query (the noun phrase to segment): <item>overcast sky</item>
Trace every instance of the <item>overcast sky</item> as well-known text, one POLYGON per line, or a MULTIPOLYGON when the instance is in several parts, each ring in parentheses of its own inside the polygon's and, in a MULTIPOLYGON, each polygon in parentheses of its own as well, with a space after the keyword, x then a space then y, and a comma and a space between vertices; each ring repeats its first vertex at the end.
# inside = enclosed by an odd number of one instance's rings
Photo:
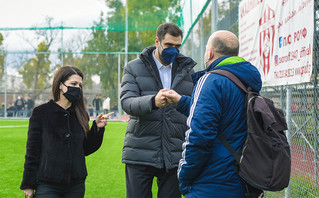
MULTIPOLYGON (((89 27, 93 25, 93 21, 98 21, 101 12, 105 13, 108 11, 104 0, 0 0, 0 28, 9 27, 21 27, 44 26, 46 17, 49 16, 54 18, 54 24, 63 22, 64 26, 73 27, 89 27)), ((30 45, 26 43, 25 37, 31 37, 30 34, 34 33, 34 31, 0 31, 4 37, 4 46, 6 50, 16 50, 20 51, 27 50, 31 50, 30 45)), ((17 73, 10 63, 15 55, 8 57, 8 63, 7 67, 8 73, 17 73)), ((68 40, 68 35, 66 35, 73 31, 65 31, 64 36, 65 40, 68 40)))
MULTIPOLYGON (((64 26, 73 27, 91 27, 94 21, 98 21, 101 12, 105 13, 108 11, 104 0, 0 0, 0 28, 25 27, 46 27, 47 25, 45 22, 46 17, 53 17, 53 25, 61 25, 62 21, 64 26)), ((20 51, 25 50, 34 50, 38 43, 33 44, 32 48, 25 40, 34 40, 34 31, 18 31, 1 31, 4 37, 4 46, 6 50, 16 50, 20 51)), ((74 36, 74 32, 81 30, 66 30, 63 34, 64 42, 65 42, 74 36)))
POLYGON ((106 5, 104 0, 0 0, 0 27, 29 27, 33 25, 39 24, 43 24, 45 17, 49 16, 54 18, 54 21, 58 22, 63 21, 66 26, 75 26, 84 27, 91 26, 93 21, 98 19, 101 11, 106 12, 106 5))

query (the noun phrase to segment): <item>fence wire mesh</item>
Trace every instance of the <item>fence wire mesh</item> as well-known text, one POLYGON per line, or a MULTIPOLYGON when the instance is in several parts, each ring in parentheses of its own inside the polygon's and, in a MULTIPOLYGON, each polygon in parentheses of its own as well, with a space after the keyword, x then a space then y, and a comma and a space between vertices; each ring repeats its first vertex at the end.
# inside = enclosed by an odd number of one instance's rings
MULTIPOLYGON (((319 109, 318 98, 318 79, 319 55, 319 1, 314 1, 314 19, 313 23, 315 28, 313 42, 313 72, 310 82, 296 85, 286 86, 264 87, 261 91, 261 95, 271 98, 275 103, 277 107, 282 108, 285 113, 289 128, 286 132, 291 148, 292 165, 291 172, 291 178, 289 187, 280 192, 266 192, 266 197, 319 197, 319 152, 318 113, 319 109)), ((212 25, 211 21, 212 15, 212 10, 218 10, 218 13, 224 13, 223 17, 218 16, 217 30, 230 30, 238 35, 238 6, 240 1, 218 1, 218 9, 214 8, 212 0, 196 22, 185 40, 182 51, 185 54, 194 58, 198 64, 196 68, 198 70, 204 69, 203 55, 205 51, 205 46, 211 33, 212 25), (221 10, 226 5, 227 9, 221 10)))
MULTIPOLYGON (((69 54, 71 58, 64 58, 64 65, 75 65, 81 69, 84 73, 83 89, 87 111, 93 120, 99 113, 112 111, 116 113, 110 118, 112 119, 126 121, 128 117, 121 108, 119 104, 119 90, 118 88, 121 80, 125 58, 125 53, 120 52, 116 54, 97 53, 80 55, 76 54, 69 54), (88 76, 85 71, 92 70, 93 68, 102 70, 99 75, 88 76), (107 60, 112 60, 112 64, 108 62, 106 65, 95 66, 93 63, 95 59, 102 59, 102 62, 107 62, 107 60), (95 101, 98 97, 100 102, 96 103, 95 101), (108 67, 103 69, 100 67, 108 67)), ((17 73, 9 74, 6 70, 0 82, 0 117, 13 118, 28 118, 30 115, 33 108, 39 105, 47 102, 52 99, 51 86, 54 72, 61 64, 57 63, 47 69, 39 68, 39 75, 34 75, 35 70, 31 68, 29 70, 23 66, 17 69, 17 73), (36 85, 34 79, 38 77, 36 85)), ((40 53, 29 54, 30 58, 24 59, 23 64, 24 66, 26 62, 31 62, 34 57, 47 54, 49 57, 50 55, 50 52, 40 53)), ((127 55, 128 62, 129 61, 136 58, 139 53, 131 53, 127 55)), ((18 55, 25 55, 22 51, 17 54, 4 54, 8 56, 18 55)))
MULTIPOLYGON (((266 197, 319 197, 319 147, 318 116, 319 106, 318 79, 319 57, 319 1, 314 1, 314 16, 313 61, 313 72, 310 82, 291 86, 286 86, 266 87, 262 89, 261 94, 272 99, 278 107, 282 108, 286 115, 289 128, 287 132, 291 148, 292 164, 290 185, 286 190, 279 192, 266 192, 266 197)), ((86 97, 86 102, 89 114, 93 117, 99 112, 103 111, 103 107, 91 110, 93 105, 93 101, 97 96, 101 98, 103 104, 103 99, 110 97, 111 101, 110 110, 118 112, 121 117, 114 117, 114 119, 119 119, 123 120, 127 119, 119 107, 118 95, 119 81, 121 78, 125 57, 125 53, 121 53, 115 54, 103 52, 87 53, 80 53, 67 49, 80 49, 81 43, 88 40, 87 35, 90 35, 92 30, 85 30, 81 29, 77 30, 72 29, 72 31, 82 31, 82 36, 68 44, 63 42, 63 30, 55 43, 56 47, 54 52, 46 52, 42 54, 49 53, 57 57, 52 60, 56 66, 62 64, 82 64, 80 59, 89 66, 81 68, 86 71, 90 70, 92 60, 100 59, 104 62, 107 60, 113 77, 112 81, 105 81, 105 83, 113 82, 110 89, 102 89, 101 86, 93 82, 91 86, 84 86, 84 93, 86 97), (65 53, 61 55, 58 51, 64 48, 65 53)), ((239 1, 218 1, 218 9, 213 8, 215 0, 201 3, 206 8, 202 11, 197 11, 200 16, 193 16, 193 24, 188 24, 190 29, 184 42, 181 51, 184 55, 190 56, 198 63, 195 70, 200 70, 205 68, 203 58, 207 41, 212 32, 212 28, 213 24, 212 19, 213 15, 212 11, 217 11, 222 14, 217 17, 217 29, 225 29, 230 30, 238 35, 238 7, 239 1)), ((55 68, 50 68, 47 72, 51 74, 45 81, 42 88, 31 89, 26 86, 22 78, 14 75, 10 75, 4 70, 5 66, 0 64, 0 99, 2 104, 0 112, 0 117, 27 117, 31 114, 28 108, 28 96, 35 101, 35 106, 47 101, 51 96, 51 91, 50 86, 52 77, 52 72, 55 68), (24 109, 9 109, 14 106, 20 96, 25 98, 25 102, 24 109)), ((15 51, 14 53, 0 53, 0 63, 2 59, 11 60, 10 56, 19 56, 18 62, 11 64, 20 64, 25 60, 38 54, 30 52, 15 51)), ((137 53, 128 54, 128 62, 136 57, 137 53)), ((181 16, 192 13, 191 5, 186 14, 182 12, 181 16)), ((100 77, 97 81, 103 81, 103 73, 100 73, 100 77)), ((124 34, 122 31, 116 34, 124 34)), ((71 37, 77 38, 77 34, 71 37)))

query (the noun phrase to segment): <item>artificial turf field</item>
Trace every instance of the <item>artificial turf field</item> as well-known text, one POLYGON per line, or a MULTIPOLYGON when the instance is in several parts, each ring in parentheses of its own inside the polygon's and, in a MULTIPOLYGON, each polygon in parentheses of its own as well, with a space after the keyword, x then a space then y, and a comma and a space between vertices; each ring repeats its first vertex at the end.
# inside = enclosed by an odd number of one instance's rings
MULTIPOLYGON (((86 189, 85 198, 125 198, 125 166, 121 162, 121 155, 127 122, 113 121, 109 121, 105 131, 103 143, 100 149, 86 158, 86 162, 88 171, 88 176, 86 180, 86 189)), ((23 193, 19 188, 22 178, 27 136, 28 124, 28 119, 0 119, 0 198, 15 198, 24 197, 23 193)), ((153 184, 153 197, 156 197, 157 186, 153 184)))

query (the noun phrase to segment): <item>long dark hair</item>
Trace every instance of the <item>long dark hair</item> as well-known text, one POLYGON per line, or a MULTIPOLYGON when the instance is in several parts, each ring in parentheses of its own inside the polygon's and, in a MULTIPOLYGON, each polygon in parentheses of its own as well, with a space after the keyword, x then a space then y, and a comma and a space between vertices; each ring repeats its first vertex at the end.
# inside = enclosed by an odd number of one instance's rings
MULTIPOLYGON (((83 72, 78 68, 74 66, 65 65, 67 66, 62 66, 58 68, 58 69, 55 73, 52 86, 52 94, 55 102, 57 102, 60 98, 60 84, 63 83, 69 79, 69 77, 75 74, 80 76, 83 80, 83 72)), ((83 91, 81 91, 81 99, 76 102, 72 103, 74 107, 76 114, 78 120, 85 133, 86 134, 89 130, 89 125, 88 123, 89 119, 85 105, 83 97, 83 91)))

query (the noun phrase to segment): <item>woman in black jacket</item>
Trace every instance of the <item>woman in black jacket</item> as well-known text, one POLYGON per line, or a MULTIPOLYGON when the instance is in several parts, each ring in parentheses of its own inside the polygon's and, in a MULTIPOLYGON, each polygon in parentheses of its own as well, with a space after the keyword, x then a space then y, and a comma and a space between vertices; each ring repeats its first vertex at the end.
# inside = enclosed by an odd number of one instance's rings
POLYGON ((84 104, 82 88, 83 73, 77 68, 73 66, 63 66, 59 68, 55 74, 52 87, 52 94, 54 99, 35 108, 32 113, 29 123, 28 136, 23 177, 23 180, 20 187, 28 198, 32 198, 35 192, 36 198, 47 197, 71 197, 73 198, 84 197, 85 187, 85 181, 87 174, 85 159, 86 156, 96 151, 101 145, 106 124, 108 118, 112 113, 104 115, 100 114, 93 123, 91 129, 89 129, 89 118, 84 104))

